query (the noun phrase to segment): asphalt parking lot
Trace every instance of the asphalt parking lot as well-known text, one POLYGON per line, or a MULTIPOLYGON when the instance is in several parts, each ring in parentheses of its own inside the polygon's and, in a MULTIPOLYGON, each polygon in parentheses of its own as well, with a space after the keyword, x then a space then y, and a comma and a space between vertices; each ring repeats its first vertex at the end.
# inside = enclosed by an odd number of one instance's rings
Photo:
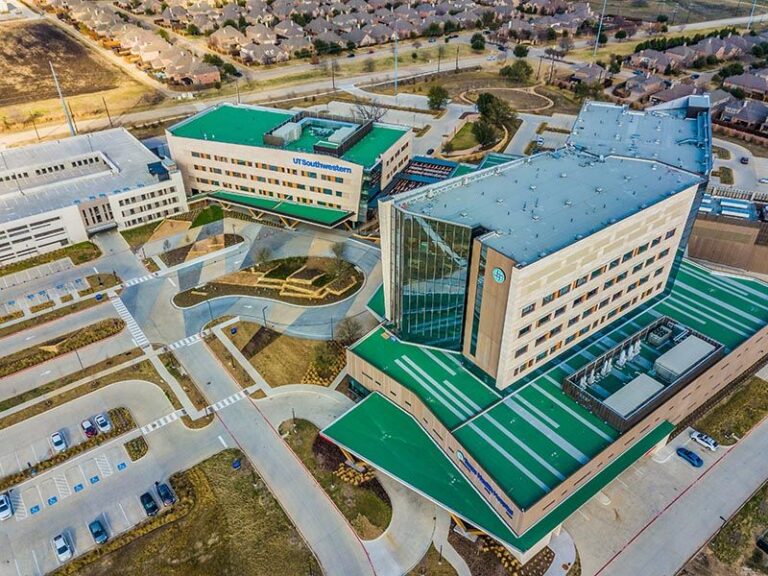
POLYGON ((42 429, 34 424, 22 424, 4 432, 4 450, 0 452, 0 476, 5 476, 13 474, 54 456, 55 452, 50 440, 50 434, 56 431, 60 432, 70 447, 77 445, 86 440, 85 435, 80 426, 80 422, 87 417, 92 419, 95 414, 83 414, 79 416, 75 414, 67 414, 68 418, 64 420, 65 424, 49 429, 42 429))
POLYGON ((149 489, 160 503, 153 489, 154 479, 131 462, 123 446, 125 439, 121 438, 72 460, 22 485, 10 493, 15 515, 0 525, 0 576, 39 576, 56 568, 59 564, 50 541, 56 534, 64 534, 77 556, 95 547, 88 528, 88 523, 98 518, 103 524, 111 538, 131 528, 146 518, 138 496, 149 489))

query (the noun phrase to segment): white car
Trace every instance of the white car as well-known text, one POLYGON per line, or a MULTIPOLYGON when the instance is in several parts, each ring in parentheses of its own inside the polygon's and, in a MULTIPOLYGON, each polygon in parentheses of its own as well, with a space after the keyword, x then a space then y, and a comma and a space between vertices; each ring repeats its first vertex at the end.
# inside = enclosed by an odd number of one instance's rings
POLYGON ((52 544, 60 563, 63 563, 71 559, 74 552, 62 533, 53 538, 52 544))
POLYGON ((96 426, 101 433, 107 433, 111 431, 112 427, 110 422, 106 415, 102 413, 95 416, 94 421, 96 426))
POLYGON ((9 518, 13 515, 13 509, 11 501, 9 496, 7 492, 0 494, 0 520, 5 520, 9 518))
POLYGON ((713 438, 707 435, 697 431, 691 431, 690 438, 703 447, 711 451, 716 451, 719 446, 718 442, 713 438))
POLYGON ((768 178, 760 178, 759 181, 759 183, 764 184, 768 184, 768 178))
POLYGON ((60 453, 66 450, 68 446, 64 436, 58 431, 51 434, 50 439, 53 448, 56 453, 60 453))

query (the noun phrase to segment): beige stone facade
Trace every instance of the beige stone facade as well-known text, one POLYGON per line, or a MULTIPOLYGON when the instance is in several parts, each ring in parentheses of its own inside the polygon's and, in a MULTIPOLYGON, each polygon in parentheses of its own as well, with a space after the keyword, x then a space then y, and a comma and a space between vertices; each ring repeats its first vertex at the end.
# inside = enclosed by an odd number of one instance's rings
MULTIPOLYGON (((364 220, 367 205, 362 195, 364 187, 364 170, 362 166, 342 159, 294 151, 178 137, 168 132, 168 144, 174 159, 182 171, 186 188, 193 194, 223 190, 248 193, 267 198, 291 201, 314 206, 333 208, 352 212, 354 221, 364 220), (340 168, 336 170, 308 166, 315 162, 340 168)), ((403 136, 381 156, 381 187, 386 186, 411 157, 411 133, 403 131, 403 136)))
MULTIPOLYGON (((666 284, 697 189, 693 186, 527 266, 517 268, 512 260, 489 249, 485 269, 483 298, 476 334, 476 352, 472 353, 473 314, 466 313, 463 353, 495 379, 499 388, 504 388, 590 335, 617 317, 625 314, 661 292, 666 284), (505 281, 500 283, 492 279, 495 268, 504 271, 505 281)), ((479 249, 474 249, 466 310, 474 309, 479 249)))

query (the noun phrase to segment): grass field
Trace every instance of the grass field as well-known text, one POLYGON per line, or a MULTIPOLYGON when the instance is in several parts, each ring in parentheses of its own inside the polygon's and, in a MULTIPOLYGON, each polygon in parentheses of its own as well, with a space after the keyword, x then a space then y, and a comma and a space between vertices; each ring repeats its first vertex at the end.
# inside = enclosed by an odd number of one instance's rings
POLYGON ((474 135, 473 130, 474 123, 468 121, 454 136, 450 142, 453 150, 463 150, 471 148, 478 145, 477 140, 474 135))
POLYGON ((121 111, 135 107, 139 101, 145 100, 150 91, 53 24, 39 21, 30 23, 5 24, 0 39, 0 130, 16 129, 21 125, 31 127, 31 117, 39 124, 63 119, 63 112, 56 91, 48 62, 52 61, 64 93, 77 119, 104 113, 104 97, 114 118, 121 111))
MULTIPOLYGON (((752 5, 751 0, 608 0, 606 14, 654 21, 659 14, 667 15, 670 24, 682 25, 688 23, 698 22, 717 19, 748 16, 752 5)), ((757 8, 755 13, 759 15, 768 12, 768 2, 764 0, 757 0, 757 8)), ((602 8, 603 0, 588 0, 592 8, 598 14, 602 8)))
POLYGON ((318 428, 306 420, 297 420, 295 427, 291 421, 284 422, 279 429, 288 444, 321 485, 357 532, 362 539, 374 539, 384 531, 391 521, 392 512, 391 503, 376 479, 372 480, 360 486, 354 486, 339 479, 333 472, 344 461, 344 457, 336 446, 318 437, 318 428))
POLYGON ((100 257, 102 252, 93 242, 86 241, 32 257, 19 262, 0 267, 0 276, 11 274, 60 259, 69 257, 74 265, 82 264, 100 257))
POLYGON ((722 444, 734 444, 733 434, 741 437, 768 415, 768 383, 759 378, 755 377, 740 386, 730 395, 724 399, 696 423, 695 428, 715 438, 722 444))
MULTIPOLYGON (((307 383, 308 372, 313 365, 317 347, 327 345, 321 341, 297 338, 266 329, 255 323, 247 322, 239 322, 237 334, 226 333, 271 387, 290 384, 307 383)), ((344 364, 344 350, 335 346, 334 351, 339 364, 339 370, 344 364)), ((339 371, 335 370, 327 380, 332 380, 339 371)))
POLYGON ((236 471, 231 468, 232 461, 243 456, 235 450, 227 450, 216 455, 182 474, 193 488, 193 503, 191 511, 185 516, 133 541, 80 570, 79 576, 132 576, 142 574, 161 574, 165 576, 203 576, 236 574, 286 576, 319 572, 318 564, 295 528, 263 481, 244 458, 240 469, 236 471))
POLYGON ((140 247, 148 241, 156 229, 163 221, 156 221, 126 230, 120 231, 120 233, 129 245, 134 251, 140 247))

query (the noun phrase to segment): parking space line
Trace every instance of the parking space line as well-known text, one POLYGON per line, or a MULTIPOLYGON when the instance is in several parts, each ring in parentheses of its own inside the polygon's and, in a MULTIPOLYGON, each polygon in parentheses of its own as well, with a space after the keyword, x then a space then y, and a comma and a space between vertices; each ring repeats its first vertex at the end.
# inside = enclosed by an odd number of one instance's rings
POLYGON ((128 517, 122 504, 123 503, 118 503, 118 506, 122 514, 125 521, 128 526, 131 526, 131 523, 128 517))
POLYGON ((35 550, 31 550, 32 555, 36 569, 38 576, 42 576, 42 572, 36 555, 34 551, 35 550))

